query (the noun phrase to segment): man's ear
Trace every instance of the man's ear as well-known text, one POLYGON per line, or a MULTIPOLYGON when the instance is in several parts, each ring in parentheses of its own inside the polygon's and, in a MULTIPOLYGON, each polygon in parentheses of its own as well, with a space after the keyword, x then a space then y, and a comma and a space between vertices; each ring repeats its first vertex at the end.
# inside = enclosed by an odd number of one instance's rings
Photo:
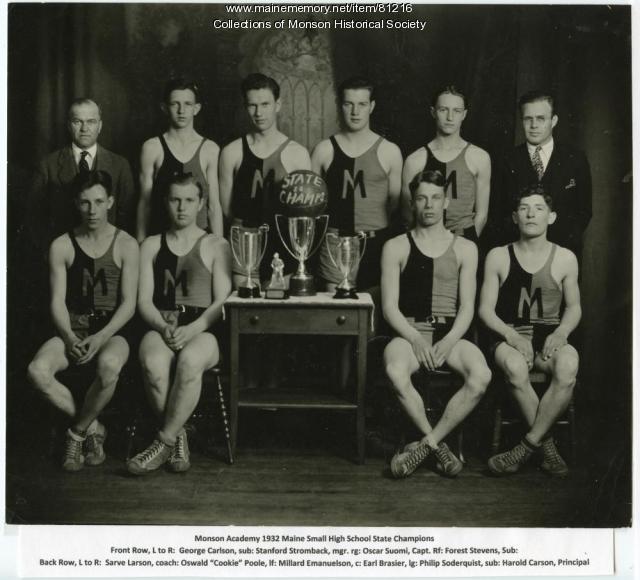
POLYGON ((202 106, 201 103, 196 103, 194 106, 194 116, 198 115, 198 114, 201 110, 202 106))
POLYGON ((551 211, 549 215, 548 221, 549 225, 550 225, 554 224, 557 218, 557 214, 555 211, 551 211))
POLYGON ((551 121, 552 129, 557 125, 558 121, 558 116, 554 114, 552 117, 551 121))

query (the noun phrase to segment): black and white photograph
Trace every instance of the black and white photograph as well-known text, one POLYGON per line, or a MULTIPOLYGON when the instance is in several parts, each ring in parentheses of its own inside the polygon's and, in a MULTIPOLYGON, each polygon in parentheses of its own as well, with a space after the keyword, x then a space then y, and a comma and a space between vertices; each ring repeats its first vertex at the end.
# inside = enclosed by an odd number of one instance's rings
POLYGON ((5 523, 11 525, 297 526, 425 528, 629 528, 632 524, 632 46, 630 5, 433 5, 404 3, 240 4, 8 3, 5 523))

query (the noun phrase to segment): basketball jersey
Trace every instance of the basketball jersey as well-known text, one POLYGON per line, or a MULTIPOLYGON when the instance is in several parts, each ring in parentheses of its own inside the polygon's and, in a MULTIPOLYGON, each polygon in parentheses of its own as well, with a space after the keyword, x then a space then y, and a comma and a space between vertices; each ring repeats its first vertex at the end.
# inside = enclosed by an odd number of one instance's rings
POLYGON ((496 306, 496 314, 506 323, 512 325, 542 324, 547 325, 559 325, 563 293, 560 286, 551 275, 551 267, 556 251, 557 246, 553 244, 548 259, 539 271, 532 274, 524 270, 520 264, 515 254, 513 244, 509 244, 508 248, 510 263, 509 274, 501 286, 496 306))
POLYGON ((249 146, 247 138, 242 136, 242 161, 234 178, 231 207, 234 218, 241 219, 244 227, 257 227, 264 223, 272 224, 277 201, 278 187, 287 174, 286 170, 281 160, 281 154, 290 141, 289 138, 270 155, 264 159, 255 155, 249 146))
POLYGON ((115 242, 120 230, 116 229, 108 249, 102 256, 95 258, 88 256, 79 245, 73 231, 68 232, 74 251, 74 259, 67 271, 66 305, 70 313, 88 313, 95 310, 115 310, 120 302, 121 267, 116 264, 114 258, 114 250, 115 242))
POLYGON ((410 231, 406 233, 410 246, 410 252, 405 267, 402 271, 400 277, 399 308, 403 315, 408 318, 412 318, 417 322, 421 322, 430 316, 453 317, 457 316, 458 296, 459 264, 453 247, 456 239, 455 234, 451 243, 442 255, 435 258, 429 257, 422 253, 416 244, 410 231))
POLYGON ((445 191, 450 200, 445 214, 445 227, 460 234, 464 230, 474 225, 476 193, 476 181, 466 162, 465 157, 468 147, 472 144, 468 143, 453 161, 443 162, 437 159, 430 147, 426 144, 427 160, 424 170, 438 170, 445 176, 446 182, 445 191))
POLYGON ((333 159, 324 176, 329 192, 328 204, 329 226, 339 230, 340 235, 353 235, 359 231, 369 231, 382 229, 388 226, 387 208, 389 189, 388 177, 378 158, 378 149, 384 137, 379 137, 373 145, 358 157, 350 157, 342 150, 334 136, 329 138, 334 151, 333 159))
POLYGON ((153 301, 156 307, 161 310, 173 310, 180 305, 192 307, 207 308, 213 303, 213 287, 212 274, 202 260, 200 250, 202 240, 208 234, 203 234, 194 244, 190 251, 183 256, 178 256, 171 251, 167 243, 166 234, 162 233, 161 238, 161 245, 153 263, 154 281, 154 290, 153 301))
POLYGON ((200 151, 206 140, 204 137, 191 159, 184 164, 176 158, 169 148, 162 133, 159 138, 163 151, 163 161, 154 179, 151 201, 151 211, 148 231, 148 235, 156 234, 168 230, 169 222, 165 204, 166 192, 170 178, 177 174, 191 174, 194 180, 199 183, 202 188, 204 204, 197 216, 197 225, 203 229, 208 229, 208 183, 200 163, 200 151))

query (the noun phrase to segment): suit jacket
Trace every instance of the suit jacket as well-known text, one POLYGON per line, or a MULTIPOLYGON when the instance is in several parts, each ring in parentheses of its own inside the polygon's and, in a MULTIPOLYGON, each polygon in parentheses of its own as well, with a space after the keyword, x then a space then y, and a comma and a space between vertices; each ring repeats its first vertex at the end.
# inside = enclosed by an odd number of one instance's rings
MULTIPOLYGON (((42 251, 46 251, 52 240, 77 225, 78 217, 70 186, 79 170, 74 159, 71 144, 46 156, 40 163, 34 177, 28 200, 28 211, 29 228, 33 243, 42 251)), ((133 178, 130 166, 126 159, 98 145, 96 155, 92 169, 105 171, 110 174, 113 184, 114 203, 109 212, 109 220, 118 227, 132 233, 135 220, 135 191, 133 178)))
MULTIPOLYGON (((545 185, 548 192, 553 199, 553 209, 557 214, 556 222, 548 228, 548 239, 573 251, 580 261, 582 249, 582 236, 592 216, 592 184, 589 164, 585 154, 554 139, 554 148, 545 172, 540 182, 545 185)), ((502 238, 502 243, 512 241, 517 238, 518 234, 512 223, 511 217, 513 196, 524 187, 538 182, 538 177, 531 162, 525 142, 512 151, 505 161, 500 176, 500 182, 497 186, 497 218, 508 235, 502 238)))

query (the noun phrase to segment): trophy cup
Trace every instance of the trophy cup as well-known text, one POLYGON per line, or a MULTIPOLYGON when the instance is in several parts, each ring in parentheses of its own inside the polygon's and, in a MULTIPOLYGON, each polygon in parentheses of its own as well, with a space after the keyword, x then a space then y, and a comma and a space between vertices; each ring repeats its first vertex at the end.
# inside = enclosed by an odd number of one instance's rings
POLYGON ((353 269, 357 267, 364 253, 366 245, 366 237, 364 233, 360 232, 354 236, 340 236, 332 232, 328 232, 325 239, 330 259, 336 268, 337 268, 343 277, 342 281, 337 286, 333 299, 343 299, 348 298, 357 299, 356 289, 354 285, 350 283, 349 276, 353 269))
POLYGON ((230 233, 231 246, 234 258, 236 261, 246 273, 246 281, 238 287, 238 298, 259 298, 261 294, 259 284, 253 282, 252 277, 252 272, 257 269, 262 259, 266 249, 268 225, 264 224, 256 229, 249 229, 238 226, 231 226, 230 233))
POLYGON ((291 173, 284 179, 279 196, 279 200, 283 211, 287 215, 275 214, 275 221, 279 236, 285 248, 298 262, 297 272, 291 277, 289 285, 289 295, 294 296, 312 296, 316 294, 313 278, 306 270, 305 260, 317 250, 321 243, 328 224, 328 214, 320 215, 326 206, 328 197, 326 184, 320 176, 309 170, 299 170, 291 173), (321 222, 321 235, 316 230, 317 221, 321 222), (286 218, 287 228, 280 226, 286 218))

